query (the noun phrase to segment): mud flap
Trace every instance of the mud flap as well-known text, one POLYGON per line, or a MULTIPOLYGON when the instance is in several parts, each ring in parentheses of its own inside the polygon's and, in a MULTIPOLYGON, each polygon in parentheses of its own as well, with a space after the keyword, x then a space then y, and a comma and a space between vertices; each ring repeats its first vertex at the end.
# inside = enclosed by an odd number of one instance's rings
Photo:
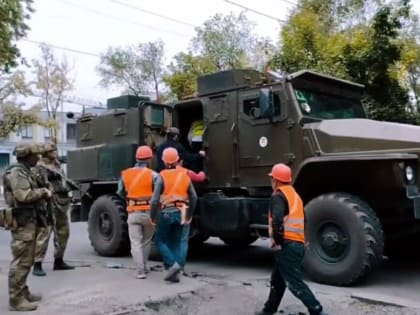
POLYGON ((408 185, 406 189, 406 194, 409 199, 413 200, 414 214, 414 218, 416 219, 420 219, 420 193, 418 187, 414 185, 408 185))

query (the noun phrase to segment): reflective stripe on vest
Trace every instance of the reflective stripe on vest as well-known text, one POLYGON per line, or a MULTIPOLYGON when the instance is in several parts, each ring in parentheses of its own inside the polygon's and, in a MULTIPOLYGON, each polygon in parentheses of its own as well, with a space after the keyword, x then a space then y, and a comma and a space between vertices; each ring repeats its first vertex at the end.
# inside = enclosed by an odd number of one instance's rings
POLYGON ((295 190, 293 186, 289 185, 277 187, 277 191, 281 191, 284 195, 288 203, 289 210, 289 214, 284 217, 284 239, 296 241, 303 243, 305 239, 304 234, 304 208, 303 203, 300 197, 295 190))
POLYGON ((152 196, 153 192, 152 190, 153 186, 153 171, 148 168, 145 167, 141 168, 131 168, 127 169, 122 172, 122 180, 124 184, 125 189, 127 193, 126 200, 127 198, 127 212, 140 211, 145 211, 150 210, 150 200, 152 196))
POLYGON ((160 198, 162 208, 171 204, 181 203, 186 204, 188 201, 188 192, 189 186, 191 182, 189 177, 185 171, 185 169, 176 168, 174 169, 165 169, 160 172, 164 185, 164 190, 160 198))
MULTIPOLYGON (((304 242, 304 210, 303 203, 301 199, 292 186, 282 186, 277 188, 273 195, 275 195, 277 191, 281 191, 285 197, 288 203, 289 210, 289 214, 283 218, 284 231, 284 239, 292 240, 300 242, 304 242)), ((269 234, 270 238, 273 238, 272 217, 272 213, 270 208, 268 217, 269 229, 269 234)))

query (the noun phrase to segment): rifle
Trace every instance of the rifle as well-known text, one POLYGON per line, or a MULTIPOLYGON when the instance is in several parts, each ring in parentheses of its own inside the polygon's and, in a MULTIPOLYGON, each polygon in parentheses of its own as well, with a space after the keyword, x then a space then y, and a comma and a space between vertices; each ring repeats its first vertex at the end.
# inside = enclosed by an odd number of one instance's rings
MULTIPOLYGON (((53 221, 53 215, 51 201, 49 200, 40 200, 39 203, 38 207, 39 211, 37 211, 37 220, 42 226, 47 227, 48 225, 52 225, 53 221)), ((50 184, 47 179, 46 176, 38 172, 35 174, 37 183, 41 188, 47 188, 51 190, 50 184)))
POLYGON ((50 167, 47 165, 43 163, 38 166, 42 167, 51 172, 55 175, 58 176, 60 176, 62 180, 64 180, 67 185, 70 189, 72 191, 79 190, 79 188, 77 184, 73 181, 69 179, 60 172, 59 172, 55 169, 50 167))

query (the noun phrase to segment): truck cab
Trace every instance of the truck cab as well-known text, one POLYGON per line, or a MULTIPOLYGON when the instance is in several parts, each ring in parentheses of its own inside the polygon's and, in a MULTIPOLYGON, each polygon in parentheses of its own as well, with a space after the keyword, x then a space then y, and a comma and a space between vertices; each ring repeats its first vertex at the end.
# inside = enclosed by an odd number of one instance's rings
POLYGON ((125 201, 115 194, 120 171, 134 164, 134 152, 138 145, 147 144, 155 149, 165 138, 165 129, 171 126, 179 127, 181 135, 180 142, 192 152, 202 149, 207 153, 202 166, 207 175, 207 182, 195 185, 200 200, 193 216, 190 241, 197 245, 211 236, 220 238, 229 246, 247 246, 261 236, 268 236, 268 209, 271 192, 269 173, 273 165, 280 162, 289 165, 293 171, 293 184, 304 201, 306 219, 305 232, 306 244, 305 267, 309 276, 316 281, 336 285, 348 285, 361 282, 381 261, 384 254, 392 253, 401 240, 418 238, 420 211, 420 203, 418 166, 420 150, 420 127, 370 120, 367 116, 362 103, 364 89, 362 85, 306 70, 284 75, 247 70, 230 70, 203 76, 198 79, 198 92, 196 96, 168 105, 156 104, 146 100, 136 100, 131 107, 111 100, 110 112, 97 117, 82 117, 77 124, 78 148, 69 153, 69 177, 81 183, 80 201, 72 216, 73 220, 88 220, 91 244, 100 255, 115 255, 127 252, 129 246, 126 221, 125 201), (192 148, 187 138, 192 122, 203 119, 204 125, 201 148, 192 148))

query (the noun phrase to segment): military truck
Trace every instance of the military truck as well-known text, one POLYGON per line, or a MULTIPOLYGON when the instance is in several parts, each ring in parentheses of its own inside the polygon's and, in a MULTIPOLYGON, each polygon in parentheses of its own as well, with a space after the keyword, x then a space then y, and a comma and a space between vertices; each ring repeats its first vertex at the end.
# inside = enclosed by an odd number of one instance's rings
POLYGON ((124 200, 115 195, 120 171, 133 165, 135 149, 138 145, 147 144, 155 148, 164 140, 164 130, 170 126, 177 126, 181 133, 181 142, 188 148, 187 134, 192 121, 203 118, 205 125, 202 145, 207 154, 203 167, 208 176, 207 183, 195 185, 200 198, 192 223, 191 242, 197 244, 212 236, 218 237, 231 246, 246 246, 261 236, 267 236, 267 211, 271 190, 268 174, 273 164, 280 162, 290 165, 294 174, 293 183, 305 203, 306 219, 306 243, 305 270, 311 278, 322 283, 337 285, 349 285, 361 282, 382 261, 384 250, 393 254, 405 240, 418 240, 420 211, 419 178, 420 128, 415 126, 369 120, 362 104, 364 89, 362 85, 306 70, 283 76, 273 72, 262 73, 252 70, 231 70, 203 76, 198 79, 198 96, 182 100, 169 106, 129 97, 122 97, 108 100, 108 112, 97 116, 82 116, 77 123, 77 149, 68 153, 68 175, 81 184, 80 204, 72 210, 72 221, 88 221, 89 236, 93 247, 101 255, 110 256, 126 253, 129 248, 124 200))

